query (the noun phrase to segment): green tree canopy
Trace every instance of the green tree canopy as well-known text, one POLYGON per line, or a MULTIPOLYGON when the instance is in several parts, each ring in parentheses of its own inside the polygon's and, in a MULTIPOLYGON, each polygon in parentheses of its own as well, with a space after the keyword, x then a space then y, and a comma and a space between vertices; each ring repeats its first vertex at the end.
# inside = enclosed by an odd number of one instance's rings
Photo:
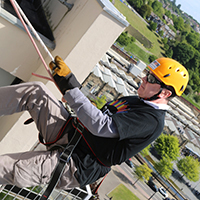
POLYGON ((147 4, 152 7, 152 2, 153 4, 154 0, 149 0, 147 4))
POLYGON ((164 37, 162 40, 163 43, 166 44, 168 43, 168 38, 164 37))
POLYGON ((182 4, 179 4, 178 3, 177 7, 180 11, 181 5, 182 4))
POLYGON ((151 6, 150 6, 146 4, 144 4, 144 6, 143 4, 139 10, 140 15, 144 18, 146 18, 150 16, 152 11, 152 10, 151 6))
POLYGON ((171 58, 172 58, 173 54, 173 50, 170 48, 168 49, 167 49, 165 53, 166 55, 166 57, 171 58))
POLYGON ((188 22, 184 23, 184 30, 183 28, 181 35, 182 33, 182 36, 184 31, 186 36, 191 32, 191 28, 190 23, 186 23, 188 22))
POLYGON ((153 170, 148 167, 146 163, 143 164, 139 166, 136 166, 134 171, 134 175, 138 178, 136 179, 143 180, 145 179, 146 181, 150 180, 148 179, 153 175, 151 174, 153 170))
POLYGON ((154 55, 150 55, 149 57, 149 61, 152 62, 158 58, 154 55))
POLYGON ((182 64, 184 65, 190 61, 194 56, 194 50, 191 45, 190 45, 186 43, 182 42, 183 43, 179 43, 172 49, 173 51, 173 58, 178 61, 182 64))
POLYGON ((97 108, 100 109, 105 105, 106 101, 106 95, 102 95, 101 97, 97 97, 97 100, 92 101, 95 103, 97 108))
POLYGON ((157 27, 157 23, 151 21, 150 24, 150 29, 153 31, 155 31, 157 27))
POLYGON ((184 28, 184 21, 182 17, 177 17, 179 18, 175 18, 177 19, 172 22, 174 22, 174 26, 176 29, 177 30, 182 31, 184 28))
POLYGON ((158 1, 154 1, 152 4, 152 9, 153 7, 154 12, 158 12, 162 7, 162 3, 158 1))
POLYGON ((144 3, 143 4, 143 0, 128 0, 128 3, 134 7, 137 8, 141 8, 141 7, 144 3))
POLYGON ((180 154, 179 140, 178 139, 176 136, 164 134, 162 133, 156 140, 154 146, 157 151, 162 157, 166 157, 173 161, 173 160, 177 160, 177 158, 180 154))
POLYGON ((166 178, 169 178, 171 176, 173 167, 173 164, 169 158, 165 157, 164 157, 158 162, 156 162, 154 166, 157 171, 163 176, 166 178))
POLYGON ((186 156, 186 157, 181 159, 177 162, 177 166, 178 168, 188 180, 195 182, 199 180, 200 170, 200 164, 197 159, 194 159, 194 158, 190 156, 186 156))
POLYGON ((120 43, 118 44, 124 45, 122 46, 127 46, 131 41, 131 39, 128 35, 127 33, 123 32, 117 39, 116 41, 120 43))
POLYGON ((200 95, 194 95, 194 97, 193 97, 196 102, 196 103, 200 103, 200 95))
POLYGON ((194 33, 192 32, 188 34, 186 38, 187 42, 193 46, 195 48, 197 48, 199 44, 200 40, 199 34, 198 33, 194 33))
POLYGON ((188 68, 186 69, 190 69, 194 71, 197 70, 196 73, 199 73, 200 61, 200 52, 195 49, 193 49, 194 51, 194 55, 192 59, 190 59, 190 61, 184 66, 188 68))
POLYGON ((188 95, 193 93, 193 90, 191 86, 189 85, 187 85, 186 90, 185 88, 184 94, 188 95))
POLYGON ((164 31, 162 30, 161 30, 157 33, 162 37, 164 35, 164 31))
POLYGON ((149 145, 141 151, 140 150, 140 154, 144 157, 148 155, 149 155, 149 149, 151 148, 151 144, 149 145))
POLYGON ((172 15, 170 10, 165 9, 165 14, 167 17, 172 19, 172 15))

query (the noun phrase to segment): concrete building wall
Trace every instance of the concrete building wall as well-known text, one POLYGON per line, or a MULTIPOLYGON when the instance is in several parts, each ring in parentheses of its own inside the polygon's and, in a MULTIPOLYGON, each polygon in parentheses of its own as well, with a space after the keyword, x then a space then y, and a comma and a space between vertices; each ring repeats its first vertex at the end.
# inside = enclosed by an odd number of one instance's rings
MULTIPOLYGON (((52 0, 47 2, 43 0, 45 11, 48 15, 47 17, 54 35, 56 46, 54 50, 49 50, 54 57, 57 55, 61 56, 77 77, 81 83, 87 76, 95 65, 125 28, 129 24, 120 14, 113 10, 112 6, 108 0, 72 0, 66 2, 75 4, 69 12, 68 8, 63 5, 56 0, 52 0)), ((0 41, 1 65, 0 67, 14 76, 18 77, 24 81, 34 81, 38 80, 44 82, 57 98, 60 99, 61 95, 53 83, 36 77, 31 75, 32 72, 42 75, 48 76, 48 75, 26 32, 24 31, 20 21, 16 18, 4 10, 0 8, 0 41)), ((23 151, 28 151, 36 144, 38 132, 33 122, 31 125, 25 126, 23 124, 26 119, 30 117, 28 113, 22 113, 9 116, 0 117, 0 124, 1 128, 0 137, 0 154, 23 151)), ((37 40, 36 42, 47 65, 51 60, 37 40)))

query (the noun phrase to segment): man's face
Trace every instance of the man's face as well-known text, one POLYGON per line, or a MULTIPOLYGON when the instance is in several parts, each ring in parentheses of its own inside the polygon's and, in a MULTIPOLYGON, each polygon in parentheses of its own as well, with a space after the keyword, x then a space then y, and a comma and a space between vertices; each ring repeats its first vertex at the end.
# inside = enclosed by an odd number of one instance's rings
MULTIPOLYGON (((161 85, 157 83, 149 83, 147 80, 147 76, 146 76, 142 78, 142 83, 139 88, 138 91, 139 98, 140 97, 146 99, 147 97, 147 99, 153 96, 159 92, 161 87, 161 85)), ((152 74, 154 73, 150 71, 149 73, 155 77, 159 82, 160 80, 155 76, 157 75, 152 74)))

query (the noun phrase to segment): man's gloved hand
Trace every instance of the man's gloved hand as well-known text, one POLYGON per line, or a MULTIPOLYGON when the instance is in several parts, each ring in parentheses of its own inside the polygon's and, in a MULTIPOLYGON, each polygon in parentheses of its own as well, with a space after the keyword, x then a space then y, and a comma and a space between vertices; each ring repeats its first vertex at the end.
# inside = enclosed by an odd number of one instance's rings
POLYGON ((64 77, 71 73, 71 70, 69 68, 62 59, 63 58, 61 58, 58 56, 55 57, 55 62, 51 61, 49 64, 50 69, 53 71, 53 75, 52 73, 53 76, 57 74, 57 75, 61 76, 65 76, 64 77))
POLYGON ((52 70, 53 74, 52 74, 54 79, 63 95, 64 95, 66 90, 72 89, 76 87, 80 88, 81 86, 81 84, 79 83, 74 75, 69 68, 62 59, 58 56, 55 57, 55 62, 51 61, 49 64, 50 69, 52 70))

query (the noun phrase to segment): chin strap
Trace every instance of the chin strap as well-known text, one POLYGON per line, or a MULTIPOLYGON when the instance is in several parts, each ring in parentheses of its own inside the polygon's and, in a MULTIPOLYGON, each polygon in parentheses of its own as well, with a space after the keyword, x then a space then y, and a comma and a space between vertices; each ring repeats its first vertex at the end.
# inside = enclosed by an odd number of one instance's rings
POLYGON ((162 92, 163 88, 164 87, 161 87, 159 92, 156 94, 149 98, 143 98, 141 99, 151 101, 154 100, 159 99, 158 95, 162 92))

